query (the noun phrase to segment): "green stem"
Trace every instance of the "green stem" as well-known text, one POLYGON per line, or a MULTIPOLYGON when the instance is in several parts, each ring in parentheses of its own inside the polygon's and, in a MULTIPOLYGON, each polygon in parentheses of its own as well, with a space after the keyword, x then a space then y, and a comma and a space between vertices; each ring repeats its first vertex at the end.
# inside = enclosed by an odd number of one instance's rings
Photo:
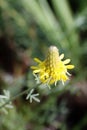
MULTIPOLYGON (((5 103, 0 106, 0 109, 2 108, 10 102, 21 96, 28 93, 29 90, 30 92, 31 88, 29 88, 24 91, 23 91, 12 97, 11 97, 12 98, 7 101, 5 103)), ((38 85, 35 86, 33 89, 35 89, 38 85)), ((40 84, 39 84, 40 85, 40 84)))

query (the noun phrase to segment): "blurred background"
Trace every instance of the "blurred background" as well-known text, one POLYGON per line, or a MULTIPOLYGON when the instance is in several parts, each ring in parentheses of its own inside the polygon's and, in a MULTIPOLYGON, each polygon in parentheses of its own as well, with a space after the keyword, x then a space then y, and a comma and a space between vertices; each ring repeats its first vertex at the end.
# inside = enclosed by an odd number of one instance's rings
POLYGON ((43 89, 38 87, 35 91, 40 94, 39 99, 41 100, 40 103, 35 102, 29 103, 29 101, 26 101, 26 94, 14 100, 13 103, 14 108, 9 110, 8 109, 8 114, 4 114, 1 108, 0 111, 0 130, 87 130, 87 0, 0 0, 0 94, 3 94, 3 89, 9 90, 12 96, 13 96, 29 88, 33 88, 36 84, 30 66, 34 64, 33 58, 37 57, 43 61, 46 55, 47 50, 50 45, 56 45, 59 49, 60 54, 63 53, 65 54, 65 58, 71 58, 71 63, 75 65, 75 69, 71 71, 72 75, 69 82, 67 82, 64 87, 60 81, 56 87, 52 86, 51 91, 47 88, 43 89))

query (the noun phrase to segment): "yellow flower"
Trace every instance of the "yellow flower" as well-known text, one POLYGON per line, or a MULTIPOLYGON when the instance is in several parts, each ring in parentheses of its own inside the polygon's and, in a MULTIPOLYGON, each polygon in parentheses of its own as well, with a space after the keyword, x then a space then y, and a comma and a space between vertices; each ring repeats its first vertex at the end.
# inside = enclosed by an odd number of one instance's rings
POLYGON ((69 79, 68 76, 70 76, 70 75, 67 70, 68 69, 73 69, 74 67, 74 65, 67 65, 70 61, 70 59, 67 59, 63 61, 61 60, 64 58, 64 54, 61 54, 59 57, 59 53, 58 50, 56 46, 50 46, 48 50, 48 54, 45 60, 44 61, 40 61, 38 58, 34 58, 34 60, 39 64, 36 66, 31 66, 31 67, 33 70, 33 74, 37 75, 39 77, 40 81, 40 82, 44 83, 51 84, 55 83, 56 86, 57 81, 61 80, 63 83, 69 79))

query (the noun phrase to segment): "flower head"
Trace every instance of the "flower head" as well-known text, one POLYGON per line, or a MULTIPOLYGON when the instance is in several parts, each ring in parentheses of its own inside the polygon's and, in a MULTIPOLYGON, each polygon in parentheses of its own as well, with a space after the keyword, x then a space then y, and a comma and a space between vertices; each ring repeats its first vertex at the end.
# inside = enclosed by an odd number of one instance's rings
POLYGON ((34 59, 38 64, 37 66, 33 66, 31 67, 33 70, 33 74, 36 74, 39 78, 42 83, 46 83, 51 84, 55 83, 56 85, 57 81, 61 80, 63 83, 69 79, 68 76, 70 76, 70 75, 67 70, 68 69, 73 69, 74 67, 74 65, 67 65, 70 61, 70 59, 67 59, 63 61, 61 60, 64 58, 64 54, 61 54, 59 57, 59 52, 56 46, 50 46, 48 50, 48 53, 46 59, 43 61, 39 60, 38 58, 34 58, 34 59))

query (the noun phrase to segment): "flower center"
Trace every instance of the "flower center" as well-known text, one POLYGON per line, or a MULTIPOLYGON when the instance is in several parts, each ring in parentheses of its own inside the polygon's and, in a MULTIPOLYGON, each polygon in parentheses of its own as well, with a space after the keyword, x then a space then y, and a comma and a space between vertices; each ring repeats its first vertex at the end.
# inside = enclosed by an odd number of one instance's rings
POLYGON ((54 72, 55 74, 57 67, 58 69, 58 62, 60 59, 59 58, 59 54, 58 50, 55 46, 51 46, 48 51, 48 54, 45 62, 46 66, 46 70, 50 75, 51 76, 54 72))

